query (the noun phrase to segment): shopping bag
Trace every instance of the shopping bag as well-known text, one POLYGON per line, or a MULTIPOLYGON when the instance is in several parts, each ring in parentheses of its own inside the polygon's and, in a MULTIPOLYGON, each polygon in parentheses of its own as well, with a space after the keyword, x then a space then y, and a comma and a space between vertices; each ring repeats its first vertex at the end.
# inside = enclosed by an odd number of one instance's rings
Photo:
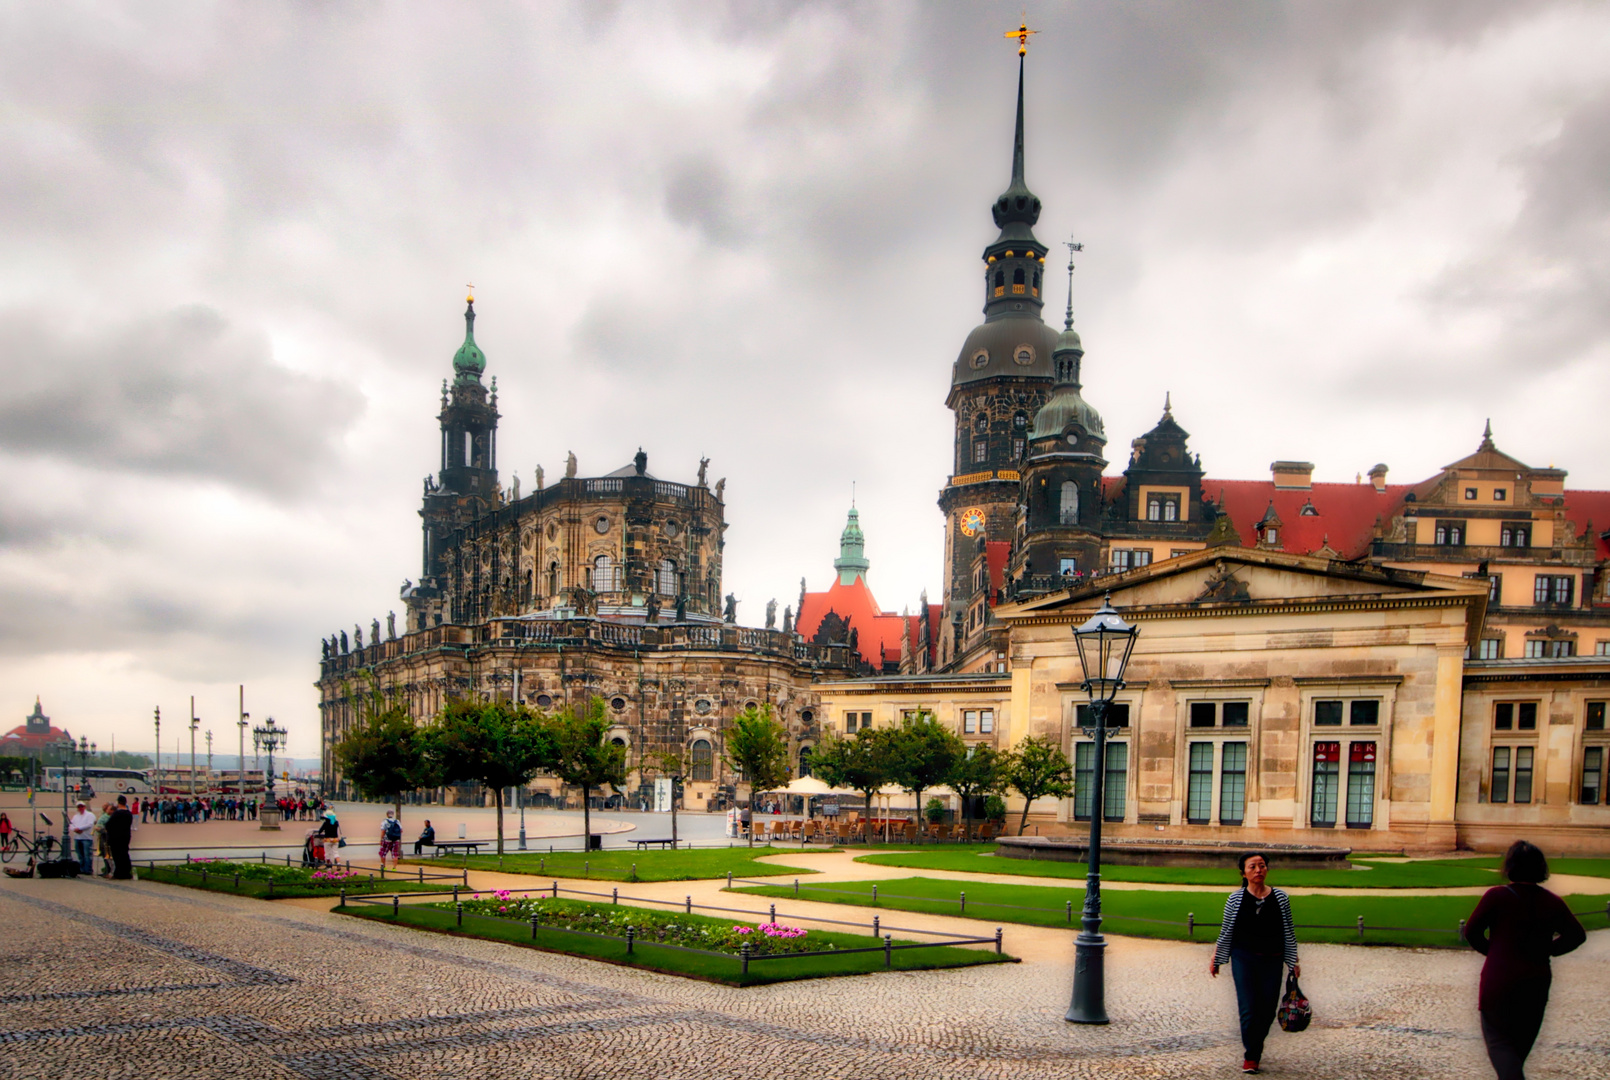
POLYGON ((1277 1019, 1282 1030, 1293 1033, 1305 1030, 1310 1024, 1312 1017, 1312 1010, 1309 1002, 1303 994, 1294 974, 1288 974, 1285 993, 1282 998, 1277 1013, 1277 1019))

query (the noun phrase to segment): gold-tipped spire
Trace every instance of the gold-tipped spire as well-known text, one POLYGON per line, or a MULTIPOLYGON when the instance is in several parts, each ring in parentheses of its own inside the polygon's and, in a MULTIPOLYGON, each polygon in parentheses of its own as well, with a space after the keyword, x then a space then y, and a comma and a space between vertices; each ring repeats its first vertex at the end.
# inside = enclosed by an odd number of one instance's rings
POLYGON ((1026 16, 1018 29, 1005 32, 1004 37, 1008 39, 1017 38, 1019 42, 1019 57, 1026 56, 1028 40, 1030 35, 1039 33, 1039 31, 1029 29, 1026 24, 1026 16))
POLYGON ((465 302, 473 304, 474 300, 474 287, 472 283, 466 286, 468 293, 465 302))

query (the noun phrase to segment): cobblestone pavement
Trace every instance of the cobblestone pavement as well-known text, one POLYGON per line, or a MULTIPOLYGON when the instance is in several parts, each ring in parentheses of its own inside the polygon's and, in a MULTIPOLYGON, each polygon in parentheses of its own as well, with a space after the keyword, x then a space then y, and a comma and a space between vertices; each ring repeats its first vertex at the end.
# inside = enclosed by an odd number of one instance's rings
MULTIPOLYGON (((1007 943, 1026 963, 936 973, 895 973, 740 990, 495 944, 361 922, 323 911, 139 882, 3 880, 0 891, 0 1077, 157 1078, 182 1076, 386 1080, 476 1077, 853 1078, 1226 1077, 1239 1074, 1230 980, 1206 978, 1204 946, 1113 938, 1108 955, 1110 1028, 1078 1028, 1063 1022, 1071 976, 1071 935, 1009 931, 1007 943)), ((1477 1033, 1473 988, 1479 958, 1467 953, 1310 946, 1303 953, 1317 1024, 1301 1036, 1274 1032, 1265 1058, 1269 1076, 1322 1077, 1489 1077, 1477 1033)), ((1528 1075, 1555 1080, 1610 1077, 1610 933, 1557 963, 1554 1002, 1528 1075)))

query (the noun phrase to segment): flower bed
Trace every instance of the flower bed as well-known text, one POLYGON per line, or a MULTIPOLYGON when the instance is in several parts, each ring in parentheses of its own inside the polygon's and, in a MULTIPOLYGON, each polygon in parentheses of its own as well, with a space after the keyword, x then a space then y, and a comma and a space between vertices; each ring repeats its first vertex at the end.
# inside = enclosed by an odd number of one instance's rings
MULTIPOLYGON (((535 917, 539 926, 581 931, 622 938, 630 926, 637 941, 703 949, 739 955, 747 943, 752 955, 831 951, 838 947, 829 937, 779 923, 733 924, 728 921, 626 906, 599 904, 536 896, 514 897, 507 891, 473 894, 463 901, 465 915, 482 915, 529 922, 535 917)), ((427 905, 451 911, 455 905, 449 902, 427 905)))
POLYGON ((180 863, 135 865, 137 875, 140 879, 270 899, 332 896, 344 891, 354 894, 411 892, 441 888, 437 881, 420 882, 395 875, 382 879, 373 871, 366 869, 317 869, 280 863, 220 860, 203 858, 180 863))

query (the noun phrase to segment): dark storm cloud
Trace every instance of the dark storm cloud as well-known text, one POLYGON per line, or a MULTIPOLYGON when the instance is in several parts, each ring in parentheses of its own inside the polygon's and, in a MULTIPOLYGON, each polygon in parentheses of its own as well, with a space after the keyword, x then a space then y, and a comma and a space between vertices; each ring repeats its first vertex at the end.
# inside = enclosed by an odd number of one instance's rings
POLYGON ((59 318, 40 310, 0 315, 0 446, 15 453, 44 455, 96 468, 205 478, 285 497, 306 488, 316 467, 334 457, 338 441, 362 410, 362 398, 353 388, 330 379, 309 377, 274 363, 266 336, 234 330, 218 312, 193 306, 99 333, 67 334, 58 328, 59 318))

